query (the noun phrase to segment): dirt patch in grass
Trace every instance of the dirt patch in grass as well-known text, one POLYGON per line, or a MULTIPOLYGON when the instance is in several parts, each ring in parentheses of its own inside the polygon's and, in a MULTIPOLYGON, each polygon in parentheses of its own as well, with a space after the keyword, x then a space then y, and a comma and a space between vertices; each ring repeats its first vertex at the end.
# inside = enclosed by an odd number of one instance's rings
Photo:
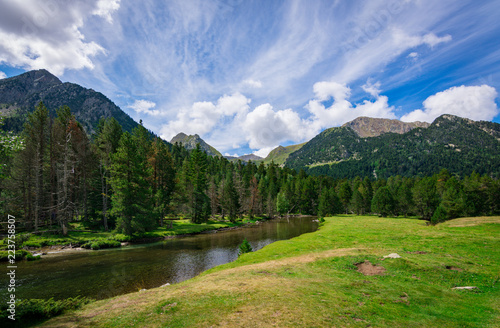
POLYGON ((463 271, 463 269, 457 267, 451 266, 446 266, 445 268, 449 270, 456 271, 463 271))
POLYGON ((384 267, 372 264, 370 261, 366 260, 366 261, 359 263, 354 264, 356 265, 358 269, 357 271, 362 273, 363 274, 368 276, 377 275, 382 275, 384 274, 386 270, 384 267))

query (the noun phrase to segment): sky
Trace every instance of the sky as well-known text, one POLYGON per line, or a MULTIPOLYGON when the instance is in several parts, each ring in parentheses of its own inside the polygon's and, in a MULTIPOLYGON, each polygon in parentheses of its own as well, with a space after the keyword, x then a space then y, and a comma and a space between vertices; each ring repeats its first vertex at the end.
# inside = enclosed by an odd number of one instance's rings
POLYGON ((0 78, 10 77, 34 69, 47 69, 65 82, 76 83, 103 93, 136 121, 142 120, 145 126, 168 141, 179 132, 198 135, 225 155, 241 155, 251 153, 264 156, 273 148, 307 141, 325 129, 341 125, 360 116, 431 122, 441 114, 452 114, 476 120, 500 122, 499 97, 500 79, 500 2, 495 0, 470 1, 460 0, 304 0, 142 0, 0 0, 0 78))

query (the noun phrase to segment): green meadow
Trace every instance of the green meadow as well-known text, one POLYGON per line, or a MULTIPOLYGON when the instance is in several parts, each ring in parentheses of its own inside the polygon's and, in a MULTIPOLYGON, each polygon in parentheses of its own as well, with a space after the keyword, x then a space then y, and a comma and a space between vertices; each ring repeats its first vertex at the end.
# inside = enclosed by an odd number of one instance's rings
POLYGON ((318 231, 289 240, 276 242, 256 252, 244 254, 237 261, 211 269, 197 277, 179 284, 142 291, 88 304, 77 310, 54 318, 41 325, 47 327, 346 327, 500 327, 500 217, 484 217, 455 219, 435 226, 428 226, 425 221, 400 218, 381 218, 373 216, 336 216, 327 218, 318 231), (376 269, 374 275, 366 275, 358 269, 361 263, 376 269), (401 258, 383 258, 392 253, 397 253, 401 258), (453 289, 457 287, 475 287, 471 289, 453 289))

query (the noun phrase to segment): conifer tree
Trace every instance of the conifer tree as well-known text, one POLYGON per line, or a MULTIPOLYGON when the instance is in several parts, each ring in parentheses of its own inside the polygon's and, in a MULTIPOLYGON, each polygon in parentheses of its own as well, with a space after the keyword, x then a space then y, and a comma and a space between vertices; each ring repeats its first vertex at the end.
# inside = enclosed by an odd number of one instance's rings
POLYGON ((142 152, 138 150, 138 146, 135 139, 127 131, 121 136, 119 147, 114 155, 112 155, 111 174, 111 185, 114 192, 112 198, 112 208, 111 213, 117 217, 117 231, 131 236, 135 232, 143 232, 151 229, 155 226, 155 222, 151 212, 150 200, 150 193, 147 181, 147 171, 145 167, 145 159, 140 156, 142 152))

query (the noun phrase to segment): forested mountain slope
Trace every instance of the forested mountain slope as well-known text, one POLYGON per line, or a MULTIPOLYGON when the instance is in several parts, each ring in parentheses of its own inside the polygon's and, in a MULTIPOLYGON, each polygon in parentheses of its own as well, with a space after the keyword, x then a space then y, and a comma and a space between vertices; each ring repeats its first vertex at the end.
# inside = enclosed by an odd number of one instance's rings
POLYGON ((95 130, 101 117, 113 117, 118 121, 125 131, 130 131, 139 124, 124 112, 109 99, 101 93, 70 82, 63 83, 56 77, 46 70, 42 69, 27 72, 17 76, 0 80, 0 111, 3 116, 7 116, 4 129, 16 132, 20 132, 26 119, 26 114, 34 111, 36 105, 42 101, 49 110, 51 115, 55 117, 55 109, 65 105, 69 106, 76 119, 82 124, 87 134, 91 135, 95 130))
POLYGON ((337 178, 351 178, 357 176, 385 178, 396 175, 409 176, 427 176, 438 172, 444 167, 452 173, 467 175, 474 171, 481 174, 486 174, 496 177, 500 177, 500 124, 482 121, 478 122, 451 115, 443 115, 438 118, 427 128, 416 128, 403 134, 385 133, 375 137, 362 138, 348 125, 329 129, 324 131, 307 143, 299 150, 291 154, 286 161, 286 166, 296 169, 302 169, 311 174, 317 175, 324 174, 337 178))

